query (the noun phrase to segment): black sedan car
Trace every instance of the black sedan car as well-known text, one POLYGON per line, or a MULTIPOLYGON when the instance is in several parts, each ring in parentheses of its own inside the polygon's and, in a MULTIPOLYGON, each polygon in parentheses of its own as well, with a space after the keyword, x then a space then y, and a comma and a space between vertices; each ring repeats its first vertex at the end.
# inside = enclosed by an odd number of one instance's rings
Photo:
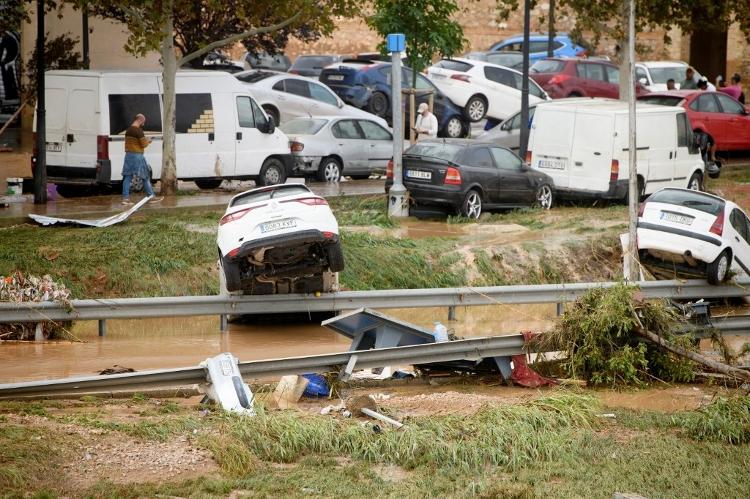
MULTIPOLYGON (((547 210, 552 207, 554 198, 553 180, 546 174, 529 168, 516 154, 506 148, 490 143, 461 139, 436 139, 421 141, 406 150, 403 155, 403 183, 408 190, 412 201, 412 213, 419 215, 439 211, 454 211, 466 217, 475 219, 479 217, 483 210, 514 208, 535 205, 547 210)), ((389 163, 386 191, 390 190, 393 182, 393 163, 389 163)))

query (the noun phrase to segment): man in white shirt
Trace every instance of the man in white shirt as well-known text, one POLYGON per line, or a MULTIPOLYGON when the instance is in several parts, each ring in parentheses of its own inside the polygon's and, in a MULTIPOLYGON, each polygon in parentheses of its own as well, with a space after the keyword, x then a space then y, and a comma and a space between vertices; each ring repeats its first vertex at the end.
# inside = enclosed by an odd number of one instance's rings
POLYGON ((437 137, 438 129, 438 122, 436 116, 429 111, 429 104, 422 102, 418 107, 418 116, 417 116, 414 128, 418 135, 417 140, 437 137))

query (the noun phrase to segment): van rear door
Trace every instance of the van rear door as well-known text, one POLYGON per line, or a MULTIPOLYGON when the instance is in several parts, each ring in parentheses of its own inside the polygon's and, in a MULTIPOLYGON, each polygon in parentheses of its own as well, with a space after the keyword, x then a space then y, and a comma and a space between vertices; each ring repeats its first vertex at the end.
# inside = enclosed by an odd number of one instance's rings
POLYGON ((570 185, 570 156, 576 115, 574 109, 566 110, 551 109, 544 106, 538 106, 535 112, 530 140, 529 150, 532 154, 532 166, 537 169, 553 177, 556 189, 568 189, 570 185))
POLYGON ((614 114, 608 113, 589 113, 579 110, 576 114, 570 165, 570 188, 574 190, 603 193, 608 191, 610 186, 610 177, 613 155, 614 131, 614 114))
MULTIPOLYGON (((67 136, 67 125, 68 91, 63 80, 56 78, 48 77, 45 92, 45 105, 46 111, 45 115, 46 129, 46 164, 50 167, 67 167, 67 154, 68 144, 66 140, 67 136)), ((33 119, 36 120, 36 112, 33 119)), ((36 131, 36 122, 34 127, 36 131)))
POLYGON ((98 107, 98 93, 99 79, 90 77, 70 79, 75 84, 69 89, 67 115, 67 131, 65 139, 67 147, 67 165, 71 167, 84 168, 96 168, 97 154, 97 136, 99 124, 98 107))

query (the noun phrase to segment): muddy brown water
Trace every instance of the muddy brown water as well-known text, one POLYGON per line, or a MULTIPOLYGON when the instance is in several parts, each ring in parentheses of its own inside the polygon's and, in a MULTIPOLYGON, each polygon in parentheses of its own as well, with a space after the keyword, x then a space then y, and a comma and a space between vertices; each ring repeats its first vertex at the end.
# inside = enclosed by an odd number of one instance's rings
MULTIPOLYGON (((317 324, 297 323, 231 324, 227 334, 220 333, 218 317, 188 317, 179 318, 107 321, 107 335, 100 339, 96 320, 76 322, 71 332, 83 342, 7 342, 0 345, 0 383, 39 379, 92 375, 103 369, 117 365, 143 370, 194 366, 207 358, 223 352, 230 352, 243 361, 331 353, 348 350, 349 339, 317 324)), ((467 337, 489 336, 516 333, 522 330, 544 330, 550 328, 555 316, 555 305, 499 305, 482 307, 460 307, 456 309, 456 321, 448 321, 448 308, 402 309, 389 309, 382 312, 430 330, 437 319, 460 336, 467 337)))

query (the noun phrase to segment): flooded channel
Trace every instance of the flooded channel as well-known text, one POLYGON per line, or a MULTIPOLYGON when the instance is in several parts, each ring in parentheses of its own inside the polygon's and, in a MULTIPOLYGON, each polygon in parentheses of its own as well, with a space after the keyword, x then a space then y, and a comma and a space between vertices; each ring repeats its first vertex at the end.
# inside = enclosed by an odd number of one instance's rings
MULTIPOLYGON (((193 366, 209 357, 222 352, 231 352, 242 361, 340 352, 348 348, 349 340, 318 324, 294 323, 231 324, 227 334, 219 333, 219 317, 188 317, 179 318, 107 321, 107 335, 99 338, 97 321, 76 322, 71 332, 83 342, 6 342, 0 344, 0 382, 7 382, 97 374, 100 370, 117 365, 142 370, 193 366)), ((432 331, 435 321, 440 321, 459 336, 466 337, 490 336, 515 333, 525 330, 541 331, 550 328, 556 313, 555 305, 503 305, 480 307, 456 307, 456 320, 448 321, 448 308, 402 309, 389 309, 382 312, 432 331)))

